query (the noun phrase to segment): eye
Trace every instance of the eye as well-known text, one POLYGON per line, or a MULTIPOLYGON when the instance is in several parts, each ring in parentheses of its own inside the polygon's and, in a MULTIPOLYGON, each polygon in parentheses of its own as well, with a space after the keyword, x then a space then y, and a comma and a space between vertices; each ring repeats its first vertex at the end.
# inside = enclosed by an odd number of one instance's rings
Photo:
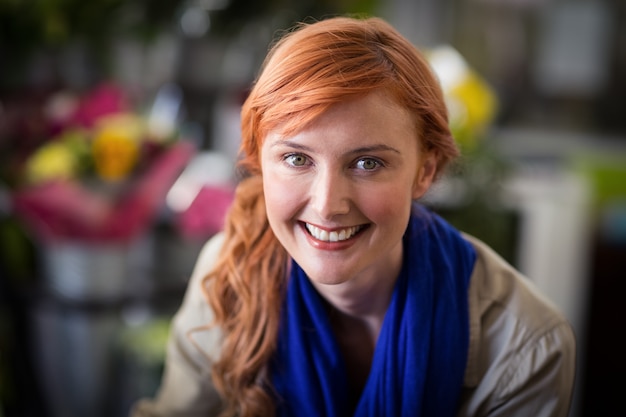
POLYGON ((357 161, 355 165, 357 169, 368 171, 374 170, 382 166, 381 162, 375 159, 371 158, 362 158, 357 161))
POLYGON ((306 166, 308 161, 306 156, 301 154, 289 154, 284 157, 285 162, 289 165, 296 167, 306 166))

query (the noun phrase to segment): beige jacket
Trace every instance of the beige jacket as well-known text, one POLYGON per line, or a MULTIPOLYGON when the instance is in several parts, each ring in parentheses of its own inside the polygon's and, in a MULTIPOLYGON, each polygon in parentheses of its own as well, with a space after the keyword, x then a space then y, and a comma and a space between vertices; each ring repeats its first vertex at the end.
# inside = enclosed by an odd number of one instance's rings
MULTIPOLYGON (((478 252, 469 290, 470 341, 462 400, 457 416, 530 417, 567 416, 575 377, 575 339, 570 325, 551 303, 540 294, 527 279, 518 273, 485 244, 470 236, 466 236, 478 252)), ((200 254, 181 307, 173 319, 165 369, 160 389, 154 399, 145 399, 137 403, 131 412, 132 417, 201 417, 217 416, 220 408, 220 398, 211 384, 209 358, 219 355, 221 335, 219 329, 189 332, 211 321, 212 314, 202 296, 199 286, 201 279, 214 263, 224 238, 220 234, 207 243, 200 254)))

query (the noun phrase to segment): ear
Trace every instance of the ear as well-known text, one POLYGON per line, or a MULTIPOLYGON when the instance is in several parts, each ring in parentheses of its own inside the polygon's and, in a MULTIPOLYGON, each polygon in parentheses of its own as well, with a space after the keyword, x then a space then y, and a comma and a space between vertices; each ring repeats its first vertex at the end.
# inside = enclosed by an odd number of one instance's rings
POLYGON ((423 196, 428 190, 434 179, 437 165, 437 159, 435 153, 431 152, 423 155, 421 159, 421 164, 416 175, 413 186, 413 193, 412 195, 413 199, 417 199, 423 196))

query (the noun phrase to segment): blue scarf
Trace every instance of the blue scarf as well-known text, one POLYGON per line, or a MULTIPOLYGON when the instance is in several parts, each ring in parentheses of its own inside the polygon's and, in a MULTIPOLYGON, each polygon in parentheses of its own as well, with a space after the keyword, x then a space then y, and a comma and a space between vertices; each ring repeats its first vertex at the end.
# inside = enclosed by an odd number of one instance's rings
POLYGON ((469 335, 469 320, 467 291, 476 256, 472 247, 458 232, 436 215, 415 204, 404 240, 404 259, 376 346, 368 379, 356 405, 352 402, 346 369, 322 299, 311 284, 303 270, 293 262, 283 309, 277 348, 271 367, 271 379, 274 386, 279 416, 360 417, 386 416, 437 417, 455 416, 466 366, 469 335))

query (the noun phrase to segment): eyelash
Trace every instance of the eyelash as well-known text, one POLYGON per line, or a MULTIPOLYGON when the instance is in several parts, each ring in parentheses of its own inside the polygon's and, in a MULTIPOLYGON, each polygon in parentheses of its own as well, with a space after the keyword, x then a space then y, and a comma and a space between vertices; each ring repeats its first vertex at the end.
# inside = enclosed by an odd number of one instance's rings
POLYGON ((384 164, 379 160, 375 158, 369 157, 366 157, 358 159, 354 165, 356 168, 361 169, 365 171, 374 171, 384 166, 384 164), (375 165, 375 167, 370 169, 363 168, 359 168, 359 165, 361 165, 366 162, 373 162, 375 165))
POLYGON ((289 166, 297 168, 308 165, 310 163, 309 159, 306 155, 298 153, 292 153, 284 155, 283 159, 289 166), (302 158, 304 163, 303 165, 295 165, 292 161, 296 158, 302 158))
MULTIPOLYGON (((380 168, 385 166, 383 162, 376 158, 370 157, 363 157, 356 160, 351 166, 355 169, 370 172, 378 170, 380 168), (376 165, 371 169, 363 168, 362 165, 368 162, 372 162, 376 165)), ((306 166, 311 165, 311 162, 308 156, 300 153, 291 153, 283 156, 283 161, 289 166, 295 168, 300 168, 306 166), (296 158, 301 158, 303 163, 302 165, 297 165, 293 163, 296 158)))

